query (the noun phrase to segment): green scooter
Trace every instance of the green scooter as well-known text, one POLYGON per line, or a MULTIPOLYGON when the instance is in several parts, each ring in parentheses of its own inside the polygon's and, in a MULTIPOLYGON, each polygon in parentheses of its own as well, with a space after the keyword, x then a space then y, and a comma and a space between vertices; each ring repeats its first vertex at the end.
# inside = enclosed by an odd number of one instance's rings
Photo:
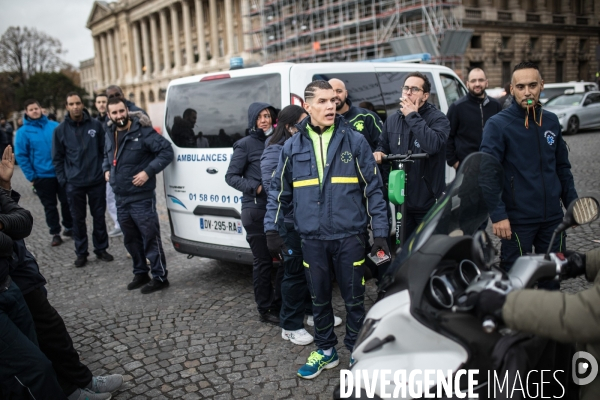
POLYGON ((390 202, 396 206, 400 206, 396 213, 396 220, 395 241, 397 249, 404 244, 405 236, 405 225, 402 220, 406 212, 405 195, 405 189, 408 184, 408 180, 405 168, 405 163, 416 162, 413 160, 425 159, 429 157, 429 153, 419 153, 413 154, 410 150, 407 154, 402 155, 394 154, 383 156, 383 161, 388 161, 393 165, 394 169, 390 172, 388 184, 388 197, 390 202))

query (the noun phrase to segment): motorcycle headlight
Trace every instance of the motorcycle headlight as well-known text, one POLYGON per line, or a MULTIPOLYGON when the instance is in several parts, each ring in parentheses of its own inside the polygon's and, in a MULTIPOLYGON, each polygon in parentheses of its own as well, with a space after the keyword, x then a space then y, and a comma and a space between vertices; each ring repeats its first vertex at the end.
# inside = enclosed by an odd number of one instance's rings
POLYGON ((375 329, 379 322, 379 320, 369 318, 367 319, 366 319, 359 333, 354 347, 356 348, 373 333, 375 329))

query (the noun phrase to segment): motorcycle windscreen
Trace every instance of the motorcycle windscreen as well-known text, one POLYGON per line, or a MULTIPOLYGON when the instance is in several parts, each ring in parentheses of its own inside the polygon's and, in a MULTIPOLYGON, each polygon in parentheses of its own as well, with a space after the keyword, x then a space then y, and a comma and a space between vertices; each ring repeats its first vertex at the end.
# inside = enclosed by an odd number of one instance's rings
POLYGON ((494 156, 484 153, 477 152, 470 155, 461 163, 455 179, 450 185, 445 193, 430 210, 421 223, 407 240, 387 272, 383 283, 386 287, 392 282, 395 275, 408 258, 417 251, 433 235, 463 236, 472 235, 488 220, 490 213, 497 209, 500 203, 504 180, 503 168, 494 156))

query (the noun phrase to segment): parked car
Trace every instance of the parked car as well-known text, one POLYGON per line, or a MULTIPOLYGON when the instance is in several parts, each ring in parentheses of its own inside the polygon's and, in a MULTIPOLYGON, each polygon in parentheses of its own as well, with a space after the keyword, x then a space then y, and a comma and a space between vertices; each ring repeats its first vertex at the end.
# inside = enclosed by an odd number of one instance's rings
POLYGON ((576 134, 579 129, 586 128, 600 127, 600 91, 592 91, 585 93, 570 93, 557 96, 549 100, 544 106, 545 109, 554 113, 558 116, 563 132, 570 135, 576 134))
POLYGON ((568 82, 560 83, 552 83, 544 84, 544 89, 540 95, 540 102, 544 104, 551 99, 559 95, 565 94, 567 90, 571 93, 583 93, 591 91, 595 91, 599 90, 598 86, 595 82, 573 81, 568 82))

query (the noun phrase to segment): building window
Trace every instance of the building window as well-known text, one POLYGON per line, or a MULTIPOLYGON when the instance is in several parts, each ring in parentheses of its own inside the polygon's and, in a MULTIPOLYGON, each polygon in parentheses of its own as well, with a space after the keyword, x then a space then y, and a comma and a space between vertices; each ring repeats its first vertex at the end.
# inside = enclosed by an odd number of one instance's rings
POLYGON ((502 44, 502 49, 509 49, 512 45, 512 36, 502 36, 502 40, 501 38, 502 44))
POLYGON ((511 63, 509 62, 504 61, 503 63, 502 61, 502 80, 503 84, 505 84, 511 81, 512 75, 511 63))
POLYGON ((472 36, 471 41, 471 49, 481 49, 482 47, 482 37, 478 35, 476 36, 472 36))
POLYGON ((218 48, 219 53, 219 57, 223 57, 224 55, 224 46, 223 39, 219 37, 218 42, 219 50, 218 48))
POLYGON ((564 76, 563 61, 556 61, 555 70, 555 82, 563 82, 564 80, 564 76))
POLYGON ((588 40, 584 38, 579 40, 579 52, 581 53, 585 53, 587 50, 587 44, 588 40))

